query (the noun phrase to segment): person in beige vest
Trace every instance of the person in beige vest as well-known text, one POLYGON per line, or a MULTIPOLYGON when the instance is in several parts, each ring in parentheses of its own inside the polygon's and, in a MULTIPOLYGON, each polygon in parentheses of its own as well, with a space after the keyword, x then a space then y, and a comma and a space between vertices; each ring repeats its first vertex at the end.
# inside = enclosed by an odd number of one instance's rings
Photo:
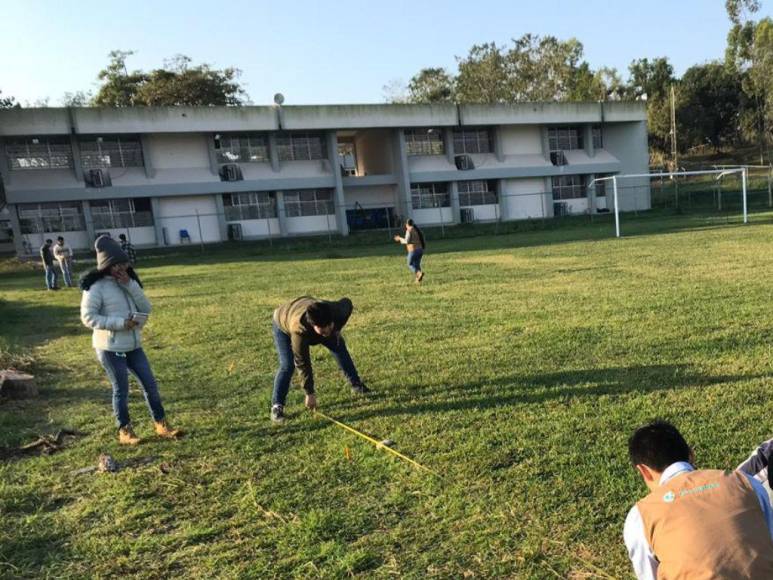
POLYGON ((637 578, 644 580, 688 578, 693 579, 773 579, 773 512, 766 491, 752 475, 741 471, 695 470, 692 451, 676 427, 664 421, 657 421, 638 428, 629 440, 629 453, 631 461, 651 492, 629 511, 624 528, 624 540, 637 578))

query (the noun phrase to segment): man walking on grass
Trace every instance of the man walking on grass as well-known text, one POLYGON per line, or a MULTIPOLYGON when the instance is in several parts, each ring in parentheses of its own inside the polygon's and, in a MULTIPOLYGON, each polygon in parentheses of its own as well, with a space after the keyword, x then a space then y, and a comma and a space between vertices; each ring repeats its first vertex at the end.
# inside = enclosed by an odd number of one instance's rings
POLYGON ((641 580, 680 578, 711 579, 773 579, 773 510, 762 484, 749 473, 739 471, 697 470, 693 466, 693 453, 674 425, 661 421, 657 421, 637 429, 629 441, 630 459, 651 492, 630 510, 625 522, 624 539, 636 576, 641 580))
POLYGON ((58 262, 67 287, 73 287, 72 278, 72 272, 73 252, 69 245, 65 244, 65 239, 61 236, 57 237, 57 242, 53 247, 53 254, 58 262))
POLYGON ((54 264, 54 257, 52 251, 52 245, 53 243, 51 239, 46 239, 44 244, 40 247, 40 254, 45 273, 46 286, 49 291, 58 290, 57 281, 57 276, 54 264))
POLYGON ((127 255, 132 266, 136 265, 137 258, 136 257, 136 251, 133 245, 127 239, 126 235, 122 233, 119 237, 121 248, 127 255))
POLYGON ((285 422, 284 408, 294 369, 298 370, 303 388, 306 394, 305 404, 308 409, 313 410, 317 407, 313 372, 310 355, 310 346, 320 344, 324 345, 331 353, 349 382, 354 393, 359 394, 366 394, 370 391, 361 381, 341 333, 353 310, 352 302, 347 297, 337 301, 318 300, 308 296, 303 296, 281 306, 274 311, 272 324, 274 341, 279 360, 279 368, 275 377, 272 399, 271 418, 275 423, 285 422))

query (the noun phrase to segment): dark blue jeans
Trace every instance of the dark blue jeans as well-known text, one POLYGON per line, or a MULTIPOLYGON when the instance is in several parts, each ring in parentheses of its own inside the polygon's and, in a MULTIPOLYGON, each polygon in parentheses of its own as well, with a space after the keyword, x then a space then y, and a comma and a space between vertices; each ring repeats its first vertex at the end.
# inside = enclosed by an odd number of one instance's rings
POLYGON ((417 274, 415 273, 421 272, 421 261, 423 254, 423 248, 418 248, 408 253, 407 260, 408 266, 412 273, 417 274))
POLYGON ((45 273, 46 285, 48 289, 52 289, 57 286, 57 274, 53 265, 45 265, 45 273))
POLYGON ((129 370, 135 376, 141 385, 146 403, 154 421, 160 421, 164 419, 165 415, 157 385, 148 360, 142 348, 123 353, 100 350, 96 350, 97 357, 104 368, 112 387, 112 403, 117 425, 121 427, 128 425, 130 421, 128 406, 129 378, 129 370))
MULTIPOLYGON (((295 370, 290 336, 282 331, 274 322, 272 326, 274 341, 279 361, 279 368, 275 376, 272 398, 272 404, 284 405, 289 391, 293 374, 295 370)), ((360 379, 353 361, 349 353, 343 337, 338 336, 325 341, 321 343, 329 349, 346 378, 352 385, 360 383, 360 379)))

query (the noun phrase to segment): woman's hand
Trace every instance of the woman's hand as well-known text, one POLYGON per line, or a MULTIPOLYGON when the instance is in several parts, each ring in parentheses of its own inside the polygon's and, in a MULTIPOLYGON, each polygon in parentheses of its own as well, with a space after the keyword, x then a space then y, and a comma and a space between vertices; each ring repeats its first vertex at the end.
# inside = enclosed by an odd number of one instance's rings
POLYGON ((131 279, 126 270, 121 270, 113 273, 113 277, 121 284, 125 285, 129 284, 131 279))
POLYGON ((306 408, 312 411, 314 411, 317 407, 317 403, 315 394, 307 394, 305 397, 305 404, 306 408))
POLYGON ((393 238, 395 242, 400 242, 401 240, 400 236, 399 235, 395 235, 393 238))

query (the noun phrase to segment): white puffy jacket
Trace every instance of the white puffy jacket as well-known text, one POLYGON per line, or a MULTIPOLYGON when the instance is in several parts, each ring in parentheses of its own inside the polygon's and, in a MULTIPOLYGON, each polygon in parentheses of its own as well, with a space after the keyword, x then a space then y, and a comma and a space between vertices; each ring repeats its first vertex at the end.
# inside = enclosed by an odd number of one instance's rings
POLYGON ((89 290, 83 292, 81 304, 81 320, 86 327, 93 329, 92 345, 96 349, 117 352, 128 352, 141 347, 141 327, 137 326, 130 330, 124 327, 133 312, 151 313, 151 306, 142 289, 136 281, 132 280, 126 285, 121 284, 109 275, 91 285, 89 290))

